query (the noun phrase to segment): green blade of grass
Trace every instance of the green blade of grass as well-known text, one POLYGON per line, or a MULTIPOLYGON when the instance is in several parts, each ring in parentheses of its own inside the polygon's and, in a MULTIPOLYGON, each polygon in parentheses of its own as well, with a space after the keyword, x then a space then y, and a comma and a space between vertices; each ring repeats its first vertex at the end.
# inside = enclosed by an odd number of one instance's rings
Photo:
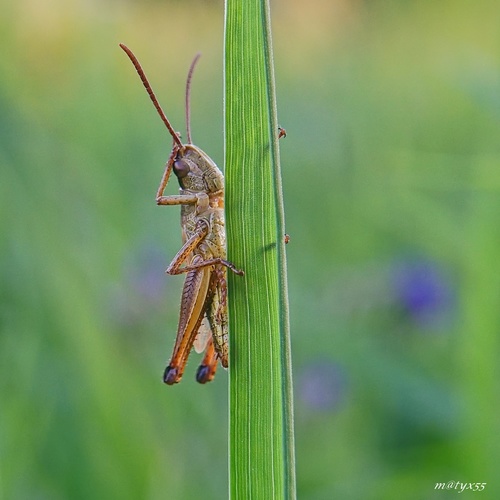
POLYGON ((226 210, 229 259, 245 271, 245 277, 229 276, 230 365, 230 498, 295 498, 295 477, 292 392, 283 209, 279 159, 274 76, 272 57, 269 6, 267 0, 226 0, 225 39, 225 136, 226 210))

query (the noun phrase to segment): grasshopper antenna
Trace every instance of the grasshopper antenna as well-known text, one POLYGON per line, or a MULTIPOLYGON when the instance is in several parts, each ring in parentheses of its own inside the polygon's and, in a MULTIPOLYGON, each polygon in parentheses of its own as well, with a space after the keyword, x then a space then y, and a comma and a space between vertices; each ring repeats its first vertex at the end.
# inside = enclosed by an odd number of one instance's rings
MULTIPOLYGON (((121 43, 119 45, 125 52, 131 61, 135 68, 144 86, 160 117, 166 126, 174 141, 179 147, 182 147, 182 143, 178 135, 173 128, 161 107, 149 82, 138 60, 131 50, 126 46, 121 43)), ((189 133, 189 127, 188 129, 188 135, 189 133)))
POLYGON ((191 82, 193 73, 196 65, 202 53, 198 53, 193 60, 190 67, 187 78, 186 85, 185 107, 186 113, 187 140, 188 144, 192 144, 191 136, 190 117, 190 100, 191 82))

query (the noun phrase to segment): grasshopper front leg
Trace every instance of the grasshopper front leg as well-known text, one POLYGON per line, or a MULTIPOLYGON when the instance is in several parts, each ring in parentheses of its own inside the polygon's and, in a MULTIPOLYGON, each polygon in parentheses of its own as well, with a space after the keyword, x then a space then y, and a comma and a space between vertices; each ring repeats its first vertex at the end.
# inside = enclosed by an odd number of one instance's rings
POLYGON ((194 194, 190 195, 182 194, 184 195, 173 195, 165 196, 163 195, 169 180, 174 162, 177 155, 180 150, 180 148, 174 145, 172 151, 166 164, 165 169, 156 194, 156 201, 157 205, 189 205, 198 203, 199 197, 194 194))

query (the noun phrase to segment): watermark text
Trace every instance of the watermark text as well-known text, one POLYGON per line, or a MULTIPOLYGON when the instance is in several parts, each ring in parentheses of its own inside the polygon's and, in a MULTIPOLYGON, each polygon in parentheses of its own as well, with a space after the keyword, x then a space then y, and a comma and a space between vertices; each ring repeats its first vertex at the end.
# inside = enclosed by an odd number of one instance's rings
POLYGON ((487 482, 479 483, 471 483, 456 481, 451 480, 447 482, 437 482, 434 489, 439 490, 437 489, 446 490, 456 490, 459 494, 466 490, 475 491, 482 491, 485 489, 487 482))

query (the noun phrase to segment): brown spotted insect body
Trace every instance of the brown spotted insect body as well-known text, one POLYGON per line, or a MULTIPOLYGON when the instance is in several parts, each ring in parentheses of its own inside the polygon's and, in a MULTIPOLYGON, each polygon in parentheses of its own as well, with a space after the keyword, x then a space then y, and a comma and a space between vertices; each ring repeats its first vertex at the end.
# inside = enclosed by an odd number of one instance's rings
POLYGON ((227 286, 226 281, 227 268, 239 275, 245 274, 226 260, 226 246, 224 220, 224 176, 210 157, 198 147, 192 144, 189 121, 189 97, 191 76, 199 55, 193 60, 188 76, 186 91, 187 144, 183 144, 162 110, 150 85, 136 57, 125 45, 120 44, 134 65, 155 107, 173 138, 173 147, 168 160, 157 192, 156 201, 158 205, 181 205, 182 246, 166 270, 171 275, 187 273, 182 293, 178 331, 172 355, 163 377, 164 382, 169 385, 177 383, 181 380, 188 357, 193 346, 198 351, 206 350, 204 357, 195 377, 199 383, 205 383, 213 379, 219 360, 224 367, 228 366, 227 286), (180 188, 178 195, 164 195, 172 169, 178 180, 180 188))

